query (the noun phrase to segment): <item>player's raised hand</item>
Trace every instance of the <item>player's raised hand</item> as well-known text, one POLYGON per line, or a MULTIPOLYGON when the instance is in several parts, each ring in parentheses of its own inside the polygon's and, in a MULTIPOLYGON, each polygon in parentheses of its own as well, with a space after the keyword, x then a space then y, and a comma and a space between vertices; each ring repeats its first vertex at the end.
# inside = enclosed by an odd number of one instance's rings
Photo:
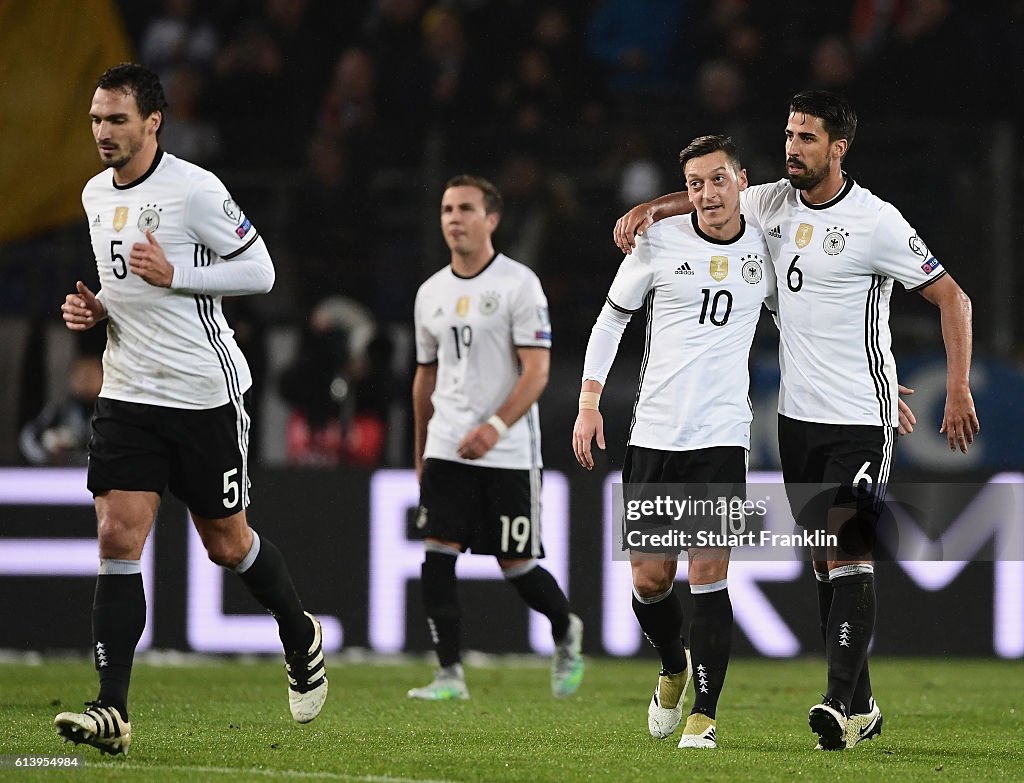
POLYGON ((644 202, 634 207, 618 219, 613 230, 613 238, 615 243, 623 253, 630 254, 636 243, 635 235, 642 235, 654 222, 654 207, 652 202, 644 202))
POLYGON ((458 445, 457 453, 460 458, 472 460, 481 458, 496 444, 500 437, 498 431, 490 424, 485 422, 469 431, 458 445))
POLYGON ((159 287, 170 287, 173 277, 173 267, 167 260, 163 249, 148 228, 145 233, 147 240, 146 244, 141 242, 133 244, 129 257, 129 263, 131 271, 150 284, 159 287))
MULTIPOLYGON (((899 435, 908 435, 912 433, 914 425, 916 425, 916 417, 909 405, 901 399, 898 399, 898 405, 899 435)), ((914 390, 901 384, 898 388, 900 395, 912 395, 914 390)))
POLYGON ((947 392, 947 395, 942 425, 939 432, 947 435, 950 449, 955 451, 959 448, 962 453, 966 454, 973 443, 975 435, 980 432, 980 423, 976 413, 972 395, 969 389, 947 392))
POLYGON ((68 294, 61 307, 63 319, 67 328, 74 331, 83 331, 91 328, 106 317, 106 309, 91 290, 81 281, 77 281, 76 285, 77 293, 68 294))
POLYGON ((572 441, 573 450, 579 465, 588 470, 593 470, 594 462, 591 449, 592 440, 596 437, 597 446, 602 450, 606 449, 603 427, 603 417, 599 410, 589 409, 583 409, 579 411, 573 430, 572 441))

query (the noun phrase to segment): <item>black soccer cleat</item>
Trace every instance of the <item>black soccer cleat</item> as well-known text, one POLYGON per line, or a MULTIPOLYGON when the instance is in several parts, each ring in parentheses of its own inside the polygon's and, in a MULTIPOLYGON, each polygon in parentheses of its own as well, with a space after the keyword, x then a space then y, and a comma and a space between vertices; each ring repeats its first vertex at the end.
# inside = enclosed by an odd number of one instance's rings
POLYGON ((809 727, 819 736, 818 748, 825 750, 842 750, 846 748, 845 736, 848 720, 845 707, 838 700, 825 698, 823 702, 810 708, 808 716, 809 727))

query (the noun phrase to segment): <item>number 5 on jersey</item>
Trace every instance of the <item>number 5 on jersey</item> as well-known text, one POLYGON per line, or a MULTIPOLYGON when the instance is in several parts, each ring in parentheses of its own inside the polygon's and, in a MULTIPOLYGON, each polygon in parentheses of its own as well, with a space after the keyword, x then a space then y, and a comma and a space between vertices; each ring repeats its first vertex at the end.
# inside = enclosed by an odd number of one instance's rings
POLYGON ((227 471, 223 475, 223 488, 224 492, 223 503, 224 507, 229 509, 233 508, 238 504, 239 496, 239 486, 238 481, 233 478, 239 472, 237 467, 227 471))
POLYGON ((113 273, 117 279, 124 279, 127 275, 127 268, 124 256, 117 252, 117 246, 123 245, 123 240, 111 240, 110 245, 111 259, 113 263, 113 273))

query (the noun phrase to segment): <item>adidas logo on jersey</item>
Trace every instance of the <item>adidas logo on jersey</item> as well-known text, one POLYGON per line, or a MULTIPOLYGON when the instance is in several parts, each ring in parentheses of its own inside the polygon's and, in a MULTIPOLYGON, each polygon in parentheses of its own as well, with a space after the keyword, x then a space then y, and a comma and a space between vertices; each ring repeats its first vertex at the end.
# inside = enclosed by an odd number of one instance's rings
POLYGON ((768 231, 768 236, 773 238, 782 239, 781 225, 776 226, 768 231))
POLYGON ((687 261, 685 262, 675 270, 675 274, 693 275, 694 273, 687 261))

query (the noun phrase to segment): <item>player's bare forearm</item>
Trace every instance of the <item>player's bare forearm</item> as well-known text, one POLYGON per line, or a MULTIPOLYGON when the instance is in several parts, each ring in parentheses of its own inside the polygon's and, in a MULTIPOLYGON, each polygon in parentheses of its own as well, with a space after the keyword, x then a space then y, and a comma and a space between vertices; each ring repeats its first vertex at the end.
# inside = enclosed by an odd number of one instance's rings
POLYGON ((941 327, 947 362, 947 390, 946 403, 940 432, 946 434, 951 449, 967 453, 980 427, 971 392, 969 379, 972 350, 972 303, 966 293, 948 275, 922 290, 922 295, 940 309, 941 327))
POLYGON ((516 350, 522 367, 519 379, 505 400, 492 416, 466 433, 458 445, 457 452, 461 458, 472 460, 481 458, 493 448, 509 428, 524 415, 539 398, 547 384, 549 372, 550 352, 545 348, 520 348, 516 350), (491 422, 495 415, 501 422, 491 422))
POLYGON ((414 376, 412 391, 414 418, 414 426, 415 438, 414 447, 415 465, 418 479, 422 472, 422 464, 427 432, 427 425, 433 414, 433 407, 431 401, 431 396, 436 385, 437 365, 419 365, 414 376))
POLYGON ((974 439, 974 435, 980 431, 980 426, 971 392, 969 379, 972 345, 971 301, 961 290, 959 296, 941 307, 941 322, 947 360, 947 395, 942 426, 939 430, 947 435, 951 450, 959 449, 963 454, 967 452, 974 439))
POLYGON ((495 413, 510 427, 523 416, 540 397, 548 383, 550 364, 550 351, 545 348, 518 348, 517 352, 522 366, 522 371, 519 379, 509 395, 495 413))
POLYGON ((618 219, 613 231, 613 238, 616 244, 623 253, 630 254, 636 243, 635 237, 642 234, 656 221, 673 215, 686 214, 693 210, 687 193, 683 191, 663 195, 650 201, 639 204, 618 219))
POLYGON ((679 191, 660 196, 650 202, 653 209, 653 216, 656 221, 671 216, 683 214, 687 214, 693 211, 693 207, 686 191, 679 191))

